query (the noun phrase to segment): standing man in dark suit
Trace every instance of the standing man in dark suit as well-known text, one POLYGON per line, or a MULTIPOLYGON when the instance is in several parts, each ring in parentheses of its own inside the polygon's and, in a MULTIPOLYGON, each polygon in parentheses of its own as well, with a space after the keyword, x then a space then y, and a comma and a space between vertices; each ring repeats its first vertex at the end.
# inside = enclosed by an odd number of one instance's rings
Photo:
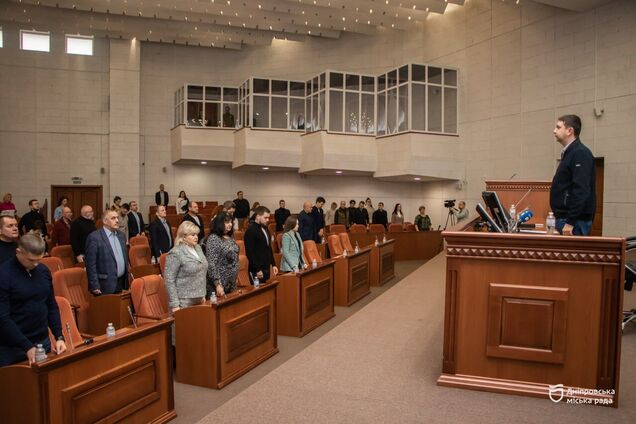
POLYGON ((263 206, 260 206, 254 211, 255 219, 250 225, 244 235, 244 241, 246 253, 249 263, 249 272, 251 277, 258 277, 260 281, 267 282, 270 278, 270 265, 272 268, 272 277, 277 275, 278 270, 275 264, 273 253, 271 246, 271 236, 267 227, 269 220, 270 213, 269 209, 263 206))
POLYGON ((317 243, 321 243, 321 238, 322 238, 325 225, 324 212, 322 207, 326 201, 322 196, 316 198, 316 202, 312 209, 312 217, 314 222, 315 228, 315 232, 314 241, 317 243))
POLYGON ((21 234, 25 234, 32 230, 40 230, 43 236, 47 237, 46 219, 40 211, 39 205, 39 201, 36 199, 29 200, 30 212, 24 214, 20 220, 19 225, 19 230, 21 234))
POLYGON ((198 203, 190 201, 188 205, 188 213, 184 217, 182 221, 188 221, 193 223, 199 228, 198 239, 198 244, 202 245, 204 242, 205 235, 203 218, 198 215, 198 203))
POLYGON ((372 219, 372 223, 375 224, 381 224, 386 228, 388 224, 388 218, 386 210, 383 210, 384 206, 383 202, 379 202, 378 204, 378 208, 373 214, 372 219))
POLYGON ((286 204, 285 205, 285 200, 279 200, 279 208, 275 212, 276 232, 282 232, 283 230, 284 224, 286 220, 291 214, 289 210, 285 208, 286 204))
POLYGON ((157 217, 150 225, 150 243, 152 254, 157 260, 163 253, 167 253, 173 248, 173 242, 171 230, 169 223, 166 220, 166 207, 162 205, 157 207, 156 215, 157 217))
POLYGON ((95 231, 94 212, 90 205, 82 205, 80 212, 80 216, 72 222, 70 229, 70 241, 75 256, 78 263, 84 262, 86 241, 89 235, 90 234, 95 231))
POLYGON ((156 205, 160 205, 167 206, 169 203, 169 194, 165 190, 164 184, 160 184, 159 189, 160 189, 155 195, 155 201, 156 205))
POLYGON ((129 205, 130 205, 130 211, 128 214, 128 228, 129 238, 140 235, 144 233, 145 226, 142 214, 138 212, 138 206, 136 201, 131 201, 129 205))
POLYGON ((580 118, 575 115, 565 115, 558 118, 554 131, 555 138, 563 147, 561 154, 561 160, 552 181, 550 193, 550 205, 556 219, 556 229, 563 235, 590 235, 596 206, 595 189, 595 169, 593 153, 580 141, 579 136, 582 126, 580 118))
POLYGON ((305 241, 310 240, 315 241, 316 236, 317 232, 316 232, 314 220, 312 216, 312 203, 308 201, 303 204, 303 210, 299 213, 298 218, 299 226, 299 230, 298 230, 302 240, 305 241))
POLYGON ((125 236, 119 230, 119 213, 113 210, 107 210, 102 214, 103 228, 93 232, 87 237, 85 260, 89 291, 94 295, 119 293, 128 287, 128 259, 125 236))
POLYGON ((348 211, 349 215, 349 226, 358 223, 360 219, 359 214, 359 212, 356 206, 356 201, 352 199, 349 203, 348 211))
POLYGON ((250 210, 250 204, 248 200, 243 197, 243 192, 238 190, 237 194, 237 198, 233 201, 236 209, 234 215, 239 221, 239 228, 242 229, 245 220, 249 218, 250 210))

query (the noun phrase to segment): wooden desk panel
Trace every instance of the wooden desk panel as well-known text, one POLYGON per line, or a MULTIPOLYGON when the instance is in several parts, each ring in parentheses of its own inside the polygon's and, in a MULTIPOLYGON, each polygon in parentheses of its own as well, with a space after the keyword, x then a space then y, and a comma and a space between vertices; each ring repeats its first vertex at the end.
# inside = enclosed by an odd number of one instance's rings
POLYGON ((615 238, 479 233, 464 232, 445 232, 447 243, 447 273, 443 373, 437 384, 482 390, 547 397, 549 385, 562 384, 567 388, 610 389, 616 392, 612 395, 588 396, 595 399, 609 399, 617 407, 622 305, 622 283, 624 279, 624 240, 615 238))
POLYGON ((349 252, 347 257, 339 257, 335 258, 335 304, 338 306, 349 306, 370 293, 370 259, 371 247, 361 248, 358 253, 349 252))
POLYGON ((395 242, 393 238, 384 243, 380 242, 379 241, 378 246, 371 245, 370 269, 371 286, 381 286, 390 280, 395 277, 395 267, 394 269, 395 256, 394 252, 395 242))
POLYGON ((287 336, 302 337, 323 323, 335 316, 334 309, 334 261, 328 260, 315 269, 308 269, 297 274, 289 273, 277 276, 279 283, 277 290, 277 310, 278 334, 287 336))
POLYGON ((104 336, 96 337, 94 344, 78 347, 61 355, 49 354, 47 361, 31 366, 23 364, 0 368, 0 385, 11 388, 0 395, 0 409, 3 414, 3 422, 48 423, 82 423, 95 422, 164 423, 175 417, 170 338, 171 318, 157 322, 140 325, 138 329, 128 328, 118 330, 115 338, 109 339, 104 336))
MULTIPOLYGON (((424 231, 422 232, 414 232, 386 233, 387 240, 395 240, 394 253, 394 261, 430 259, 439 253, 442 247, 442 239, 440 231, 424 231)), ((353 246, 357 241, 360 247, 373 245, 376 239, 381 243, 383 234, 376 234, 375 233, 349 233, 349 237, 353 246)))
POLYGON ((260 288, 242 287, 214 305, 208 304, 183 309, 175 312, 176 350, 177 365, 176 378, 179 382, 205 387, 220 389, 278 352, 277 344, 276 289, 278 282, 261 284, 260 288))
POLYGON ((128 309, 129 306, 134 311, 129 290, 118 294, 95 296, 90 295, 90 305, 87 312, 87 333, 94 335, 100 335, 105 334, 108 323, 113 323, 116 329, 124 328, 133 324, 128 309))

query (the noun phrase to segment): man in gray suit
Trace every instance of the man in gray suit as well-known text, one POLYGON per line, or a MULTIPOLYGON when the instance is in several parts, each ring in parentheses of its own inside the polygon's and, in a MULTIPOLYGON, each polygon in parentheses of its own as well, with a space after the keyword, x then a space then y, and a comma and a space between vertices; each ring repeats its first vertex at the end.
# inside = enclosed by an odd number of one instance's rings
POLYGON ((128 260, 125 237, 119 230, 119 217, 117 211, 107 210, 102 214, 103 228, 91 233, 86 240, 85 263, 89 287, 89 291, 94 295, 119 293, 128 286, 128 260))

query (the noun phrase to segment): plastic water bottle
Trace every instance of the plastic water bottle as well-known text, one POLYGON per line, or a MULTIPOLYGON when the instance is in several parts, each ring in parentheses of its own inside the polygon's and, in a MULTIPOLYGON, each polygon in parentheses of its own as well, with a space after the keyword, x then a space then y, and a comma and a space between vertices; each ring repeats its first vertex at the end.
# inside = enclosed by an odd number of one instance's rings
POLYGON ((321 244, 325 244, 326 242, 326 240, 324 236, 321 238, 321 244))
POLYGON ((115 337, 116 333, 116 331, 114 326, 112 323, 108 323, 107 327, 106 332, 107 337, 115 337))
POLYGON ((217 291, 213 290, 210 296, 210 301, 212 304, 216 304, 217 303, 217 299, 216 292, 217 291))
POLYGON ((318 266, 317 261, 314 257, 314 259, 312 259, 312 269, 316 269, 318 266))
POLYGON ((44 349, 42 344, 38 344, 36 345, 35 358, 35 362, 39 363, 44 361, 47 359, 47 355, 45 349, 44 349))
POLYGON ((386 235, 384 234, 383 236, 382 243, 386 243, 387 239, 386 240, 386 235))
POLYGON ((556 223, 556 219, 553 212, 551 211, 550 210, 546 219, 546 230, 547 234, 554 234, 555 232, 556 223))
POLYGON ((260 286, 260 282, 258 276, 255 275, 254 277, 253 284, 254 288, 258 288, 260 286))
POLYGON ((346 249, 344 251, 343 249, 342 257, 347 257, 348 255, 348 253, 346 249))
POLYGON ((378 238, 376 235, 374 245, 377 247, 379 244, 378 238))
POLYGON ((354 252, 357 254, 359 251, 359 246, 357 240, 356 242, 356 246, 355 244, 354 252))
POLYGON ((516 209, 515 204, 511 204, 509 211, 510 222, 509 223, 509 232, 513 231, 515 227, 516 217, 517 219, 516 213, 516 209))
POLYGON ((151 264, 153 264, 153 265, 157 263, 155 256, 152 256, 151 259, 151 264))

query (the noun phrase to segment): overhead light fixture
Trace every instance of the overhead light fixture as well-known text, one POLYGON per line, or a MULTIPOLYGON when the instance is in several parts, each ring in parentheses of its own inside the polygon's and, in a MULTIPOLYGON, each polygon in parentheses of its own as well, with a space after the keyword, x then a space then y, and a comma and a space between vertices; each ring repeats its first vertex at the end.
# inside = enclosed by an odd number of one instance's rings
POLYGON ((421 179, 421 177, 414 177, 415 182, 416 181, 420 181, 421 179))
POLYGON ((267 167, 262 167, 262 170, 268 170, 271 168, 267 167))
POLYGON ((337 169, 336 174, 341 174, 344 172, 340 170, 338 170, 337 169))
POLYGON ((206 165, 207 163, 207 161, 201 161, 202 166, 203 165, 206 165))

